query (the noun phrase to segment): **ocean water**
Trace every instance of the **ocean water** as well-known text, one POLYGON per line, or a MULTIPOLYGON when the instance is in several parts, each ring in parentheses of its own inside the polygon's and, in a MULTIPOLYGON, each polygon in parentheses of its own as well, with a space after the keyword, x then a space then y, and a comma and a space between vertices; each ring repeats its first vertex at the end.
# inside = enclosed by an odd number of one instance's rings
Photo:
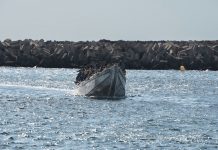
POLYGON ((0 149, 65 149, 169 149, 218 149, 218 71, 188 71, 182 72, 174 70, 162 71, 164 70, 127 70, 126 98, 121 100, 100 100, 90 99, 76 94, 76 87, 74 81, 77 73, 77 69, 55 69, 33 68, 20 68, 0 67, 0 149))

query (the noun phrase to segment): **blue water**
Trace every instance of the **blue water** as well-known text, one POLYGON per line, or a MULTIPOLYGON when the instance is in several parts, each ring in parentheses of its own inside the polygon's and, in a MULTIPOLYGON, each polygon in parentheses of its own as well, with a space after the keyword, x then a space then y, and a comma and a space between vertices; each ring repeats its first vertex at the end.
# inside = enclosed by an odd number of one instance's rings
POLYGON ((218 149, 218 71, 190 71, 182 72, 173 70, 169 71, 157 71, 127 70, 126 99, 118 100, 97 100, 91 99, 81 96, 77 96, 74 81, 77 73, 77 69, 54 69, 32 68, 14 68, 0 67, 0 149, 105 149, 218 149))

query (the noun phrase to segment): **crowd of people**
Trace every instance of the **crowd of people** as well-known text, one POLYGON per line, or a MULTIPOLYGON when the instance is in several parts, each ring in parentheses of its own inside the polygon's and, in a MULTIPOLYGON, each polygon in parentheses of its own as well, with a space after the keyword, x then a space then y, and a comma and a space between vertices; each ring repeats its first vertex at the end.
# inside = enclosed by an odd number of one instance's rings
MULTIPOLYGON (((87 65, 79 70, 78 72, 79 72, 76 78, 76 79, 75 83, 78 84, 83 81, 87 79, 93 75, 94 74, 98 72, 100 72, 104 70, 104 69, 109 67, 115 64, 90 64, 88 65, 87 65)), ((115 63, 118 64, 124 73, 125 73, 125 67, 123 63, 115 63)))

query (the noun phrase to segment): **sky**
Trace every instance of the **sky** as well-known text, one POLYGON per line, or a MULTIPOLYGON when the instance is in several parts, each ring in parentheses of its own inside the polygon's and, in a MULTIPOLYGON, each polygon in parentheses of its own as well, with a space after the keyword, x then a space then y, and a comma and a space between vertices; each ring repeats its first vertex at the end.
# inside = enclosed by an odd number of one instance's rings
POLYGON ((7 38, 14 40, 33 39, 37 40, 42 39, 48 40, 89 41, 97 41, 101 39, 116 40, 126 40, 133 41, 138 40, 143 41, 154 40, 218 40, 218 0, 0 0, 0 40, 2 41, 7 38))

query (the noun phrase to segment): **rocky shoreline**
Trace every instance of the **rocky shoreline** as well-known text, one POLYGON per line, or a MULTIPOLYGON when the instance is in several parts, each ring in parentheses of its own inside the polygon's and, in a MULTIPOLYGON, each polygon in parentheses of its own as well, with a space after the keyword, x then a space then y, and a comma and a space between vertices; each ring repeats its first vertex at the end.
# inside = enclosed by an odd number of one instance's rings
POLYGON ((33 40, 29 39, 14 41, 7 39, 0 43, 0 66, 31 67, 37 66, 37 67, 60 68, 80 68, 87 64, 96 63, 109 63, 116 62, 120 60, 124 62, 127 69, 178 69, 181 65, 185 66, 187 70, 218 70, 218 41, 108 41, 110 40, 90 41, 73 42, 67 41, 55 41, 33 40))

